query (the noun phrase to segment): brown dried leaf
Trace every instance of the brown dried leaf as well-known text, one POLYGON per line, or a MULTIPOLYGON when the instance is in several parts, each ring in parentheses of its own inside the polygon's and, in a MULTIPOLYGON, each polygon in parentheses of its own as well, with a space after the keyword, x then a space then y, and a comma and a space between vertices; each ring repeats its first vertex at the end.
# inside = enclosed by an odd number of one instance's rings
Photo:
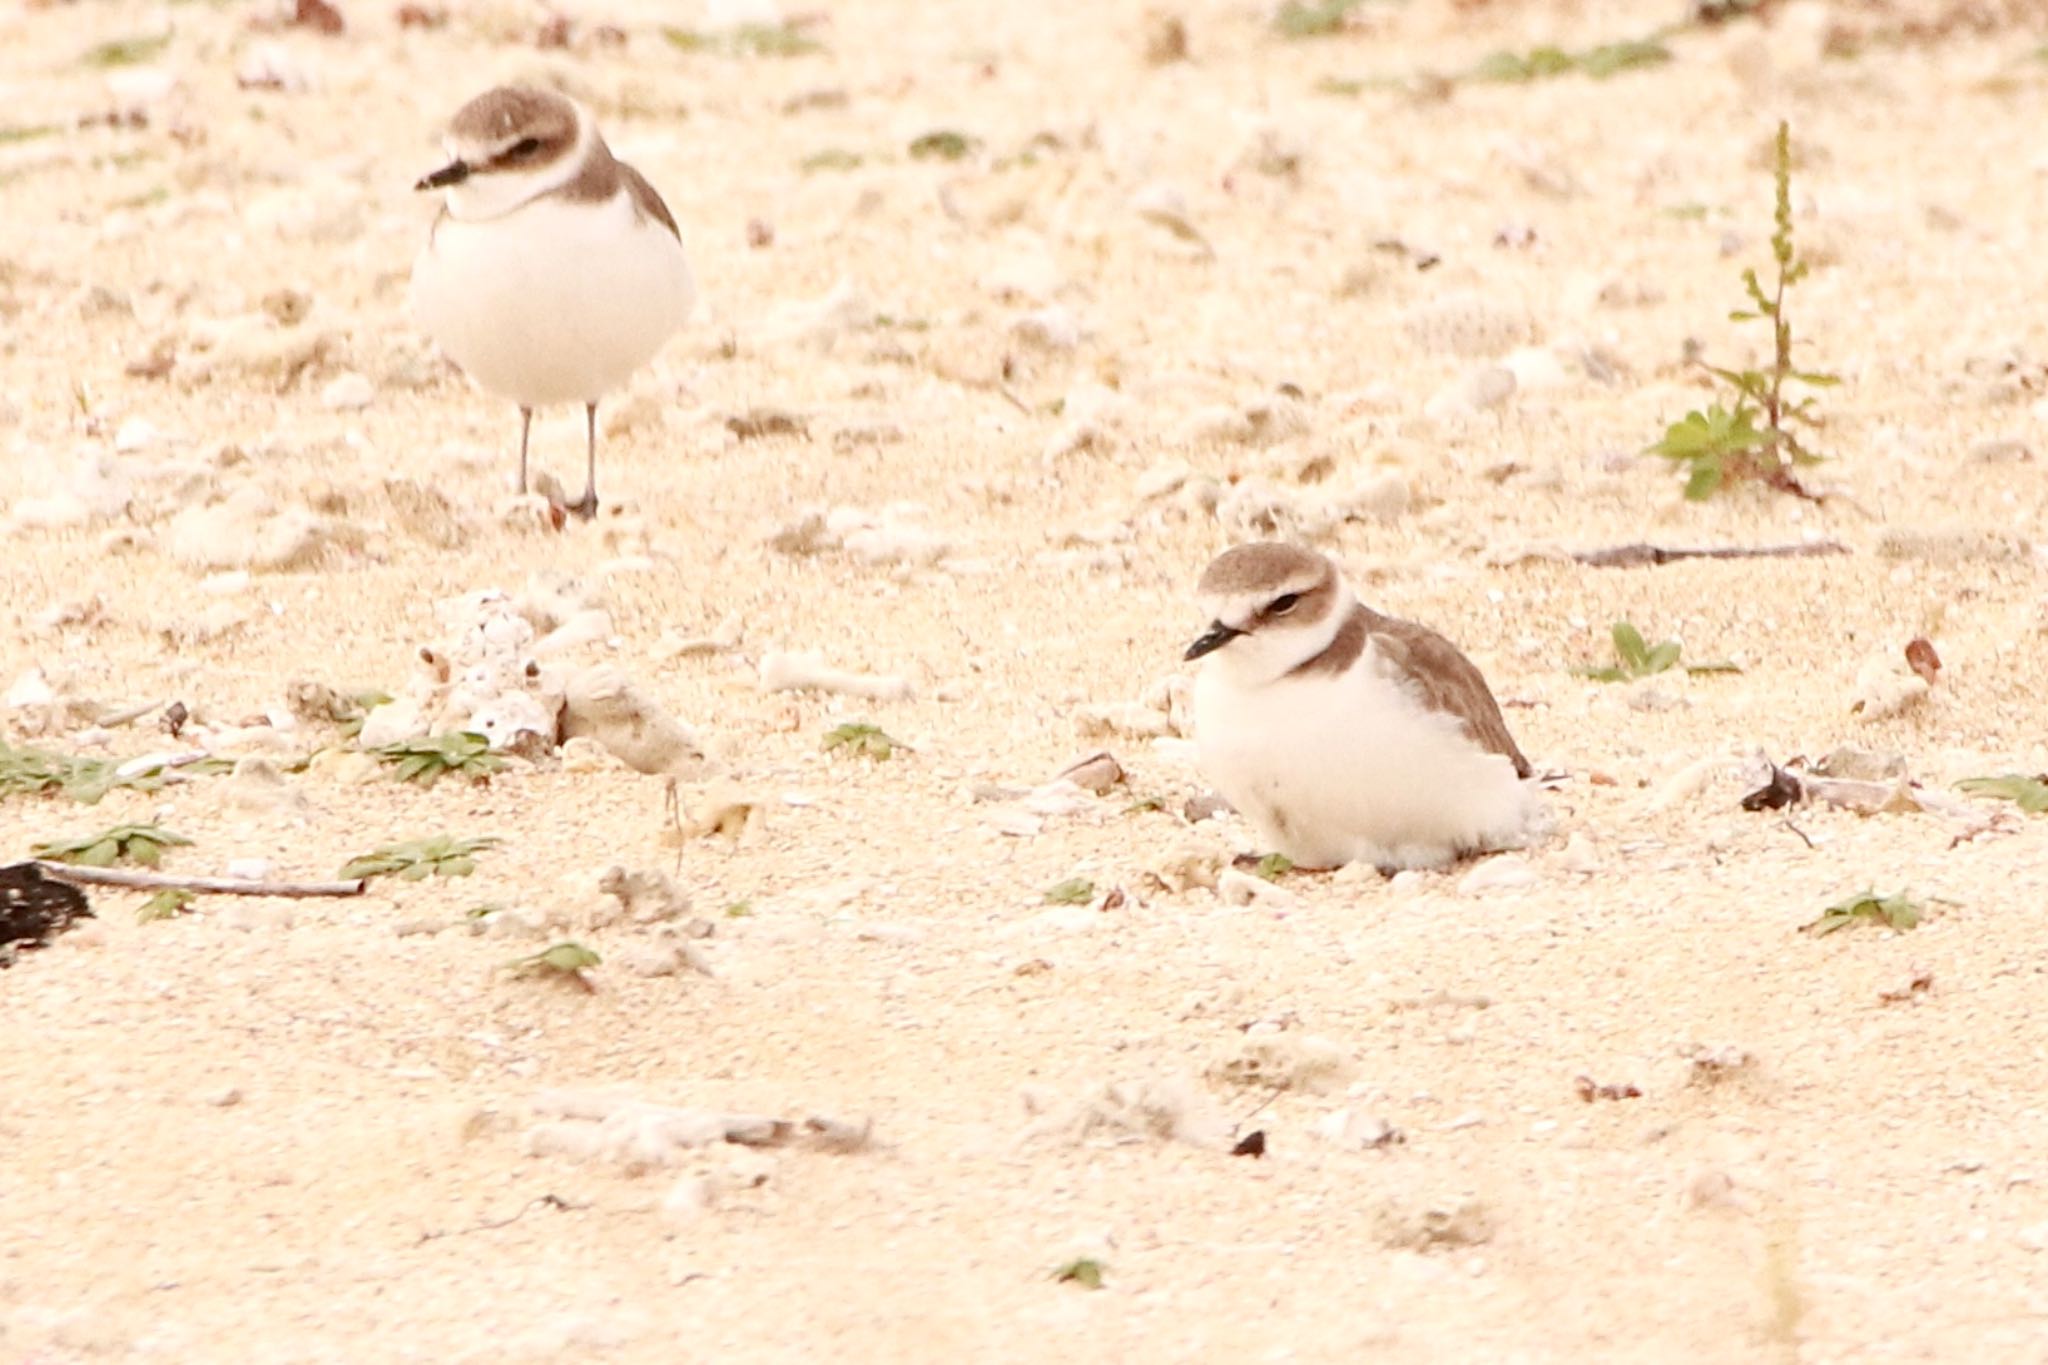
POLYGON ((1930 641, 1924 637, 1915 637, 1905 648, 1906 661, 1913 671, 1931 687, 1935 684, 1942 666, 1938 655, 1930 641))
POLYGON ((293 25, 311 28, 326 35, 337 36, 346 32, 346 22, 340 11, 327 0, 296 0, 292 21, 293 25))

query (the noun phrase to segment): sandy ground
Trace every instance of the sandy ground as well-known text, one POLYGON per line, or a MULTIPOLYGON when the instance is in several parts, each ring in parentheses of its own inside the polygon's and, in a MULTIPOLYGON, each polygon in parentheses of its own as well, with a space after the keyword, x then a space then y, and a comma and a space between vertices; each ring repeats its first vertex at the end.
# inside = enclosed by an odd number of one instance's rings
MULTIPOLYGON (((0 1361, 911 1360, 2021 1360, 2048 1356, 2048 1034, 2039 1016, 2048 825, 2010 813, 1740 812, 1745 754, 1896 753, 1936 796, 1967 775, 2048 769, 2043 723, 2042 219, 2048 75, 2017 28, 1824 59, 1825 7, 1678 37, 1663 69, 1425 96, 1324 82, 1454 70, 1497 48, 1635 36, 1636 7, 1370 6, 1339 36, 1285 42, 1256 3, 1183 3, 1191 61, 1151 65, 1137 4, 821 5, 808 56, 680 52, 659 35, 690 6, 576 6, 569 49, 537 48, 534 11, 464 4, 442 29, 399 29, 393 4, 347 3, 347 34, 258 30, 266 5, 56 4, 0 14, 0 487, 8 514, 2 683, 40 667, 71 715, 55 736, 13 711, 13 739, 116 757, 172 746, 149 716, 92 744, 101 712, 179 699, 228 753, 298 679, 398 691, 444 597, 566 573, 600 589, 612 630, 590 648, 699 730, 766 818, 750 839, 665 842, 662 783, 615 764, 541 764, 421 790, 322 760, 265 800, 218 776, 82 807, 52 796, 0 804, 4 848, 149 819, 194 838, 167 866, 204 874, 246 857, 310 878, 379 843, 440 833, 501 837, 468 880, 378 884, 359 900, 198 903, 195 915, 139 925, 133 893, 97 892, 98 922, 0 975, 0 1361), (1083 735, 1086 707, 1134 704, 1179 669, 1201 565, 1274 520, 1334 551, 1375 604, 1445 629, 1487 669, 1525 748, 1554 775, 1558 834, 1519 861, 1404 880, 1293 877, 1249 908, 1154 876, 1175 859, 1257 851, 1240 823, 1179 818, 1200 783, 1177 736, 1083 735), (699 317, 615 403, 599 477, 615 513, 551 533, 507 503, 515 416, 439 363, 401 309, 440 119, 486 84, 548 78, 587 100, 676 211, 704 287, 699 317), (1752 358, 1756 335, 1724 320, 1770 229, 1766 143, 1779 110, 1795 121, 1799 231, 1818 263, 1794 314, 1815 362, 1838 370, 1817 505, 1751 491, 1691 506, 1641 446, 1704 393, 1682 354, 1752 358), (695 1147, 656 1170, 530 1152, 538 1098, 565 1086, 708 1110, 873 1122, 866 1149, 695 1147), (711 977, 627 971, 651 930, 587 926, 607 865, 668 871, 712 925, 711 977), (1606 686, 1577 677, 1621 617, 1745 671, 1606 686), (1595 570, 1553 553, 1619 543, 1762 544, 1838 538, 1844 557, 1595 570), (804 509, 899 505, 898 558, 768 545, 804 509), (912 682, 907 701, 763 692, 755 668, 775 648, 912 682), (309 536, 289 565, 238 574, 248 546, 179 529, 181 514, 228 497, 309 536), (1888 719, 1852 714, 1860 679, 1925 632, 1948 666, 1930 695, 1888 719), (1910 892, 1930 913, 1914 932, 1797 933, 1828 903, 1863 888, 1910 892), (1129 787, 1038 815, 1014 794, 1106 743, 1129 787), (570 936, 606 955, 591 991, 511 977, 503 963, 570 936), (1085 1126, 1106 1085, 1168 1098, 1179 1137, 1085 1126), (823 753, 824 733, 868 720, 911 746, 884 763, 823 753), (80 61, 94 43, 171 32, 160 52, 113 72, 80 61), (562 921, 540 937, 468 930, 484 903, 562 921), (1126 892, 1117 906, 1047 906, 1045 889, 1072 877, 1126 892), (949 128, 976 140, 961 161, 912 159, 912 139, 949 128), (726 419, 769 407, 804 430, 740 441, 726 419), (1522 381, 1497 408, 1465 403, 1507 361, 1522 381), (1052 1278, 1077 1256, 1102 1265, 1099 1291, 1052 1278), (1641 1095, 1582 1101, 1577 1077, 1641 1095)), ((581 417, 557 411, 536 427, 536 460, 578 486, 581 417)), ((340 739, 307 727, 279 738, 297 756, 340 739)))

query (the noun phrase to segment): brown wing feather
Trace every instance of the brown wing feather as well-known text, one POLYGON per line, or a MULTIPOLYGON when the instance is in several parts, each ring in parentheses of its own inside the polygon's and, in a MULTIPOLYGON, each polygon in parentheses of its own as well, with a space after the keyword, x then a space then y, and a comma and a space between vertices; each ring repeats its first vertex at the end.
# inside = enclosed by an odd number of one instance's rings
POLYGON ((1528 778, 1534 771, 1509 731, 1499 706, 1480 670, 1446 638, 1423 625, 1378 614, 1362 606, 1372 644, 1391 667, 1398 669, 1426 706, 1459 718, 1467 733, 1483 747, 1510 759, 1519 777, 1528 778))
POLYGON ((617 162, 618 170, 637 206, 641 211, 659 222, 680 242, 679 226, 656 189, 630 164, 617 162))

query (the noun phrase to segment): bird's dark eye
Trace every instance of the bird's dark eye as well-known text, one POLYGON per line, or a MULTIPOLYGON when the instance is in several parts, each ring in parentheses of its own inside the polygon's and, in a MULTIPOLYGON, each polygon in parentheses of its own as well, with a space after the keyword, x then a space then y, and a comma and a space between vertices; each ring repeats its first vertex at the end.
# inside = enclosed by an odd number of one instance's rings
POLYGON ((541 145, 538 139, 531 137, 527 137, 512 145, 503 155, 509 159, 521 159, 532 156, 539 151, 541 145))
POLYGON ((1269 616, 1283 616, 1292 611, 1298 604, 1300 600, 1300 595, 1295 593, 1290 593, 1280 596, 1269 603, 1266 612, 1269 616))

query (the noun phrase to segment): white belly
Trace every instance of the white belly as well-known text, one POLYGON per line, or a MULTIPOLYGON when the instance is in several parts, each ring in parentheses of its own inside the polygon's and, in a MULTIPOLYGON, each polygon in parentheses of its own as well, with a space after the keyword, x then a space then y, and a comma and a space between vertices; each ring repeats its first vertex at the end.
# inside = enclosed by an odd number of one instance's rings
POLYGON ((637 220, 630 199, 623 193, 599 206, 543 198, 496 219, 474 223, 443 216, 414 264, 408 305, 416 322, 475 382, 524 406, 595 402, 648 362, 688 317, 696 291, 681 243, 661 226, 637 220))
POLYGON ((1428 711, 1394 683, 1362 671, 1273 682, 1246 690, 1232 683, 1222 669, 1204 667, 1194 685, 1196 740, 1202 770, 1269 846, 1304 868, 1326 868, 1361 860, 1385 868, 1438 867, 1465 853, 1518 846, 1524 841, 1537 805, 1507 758, 1479 749, 1450 717, 1428 711))

